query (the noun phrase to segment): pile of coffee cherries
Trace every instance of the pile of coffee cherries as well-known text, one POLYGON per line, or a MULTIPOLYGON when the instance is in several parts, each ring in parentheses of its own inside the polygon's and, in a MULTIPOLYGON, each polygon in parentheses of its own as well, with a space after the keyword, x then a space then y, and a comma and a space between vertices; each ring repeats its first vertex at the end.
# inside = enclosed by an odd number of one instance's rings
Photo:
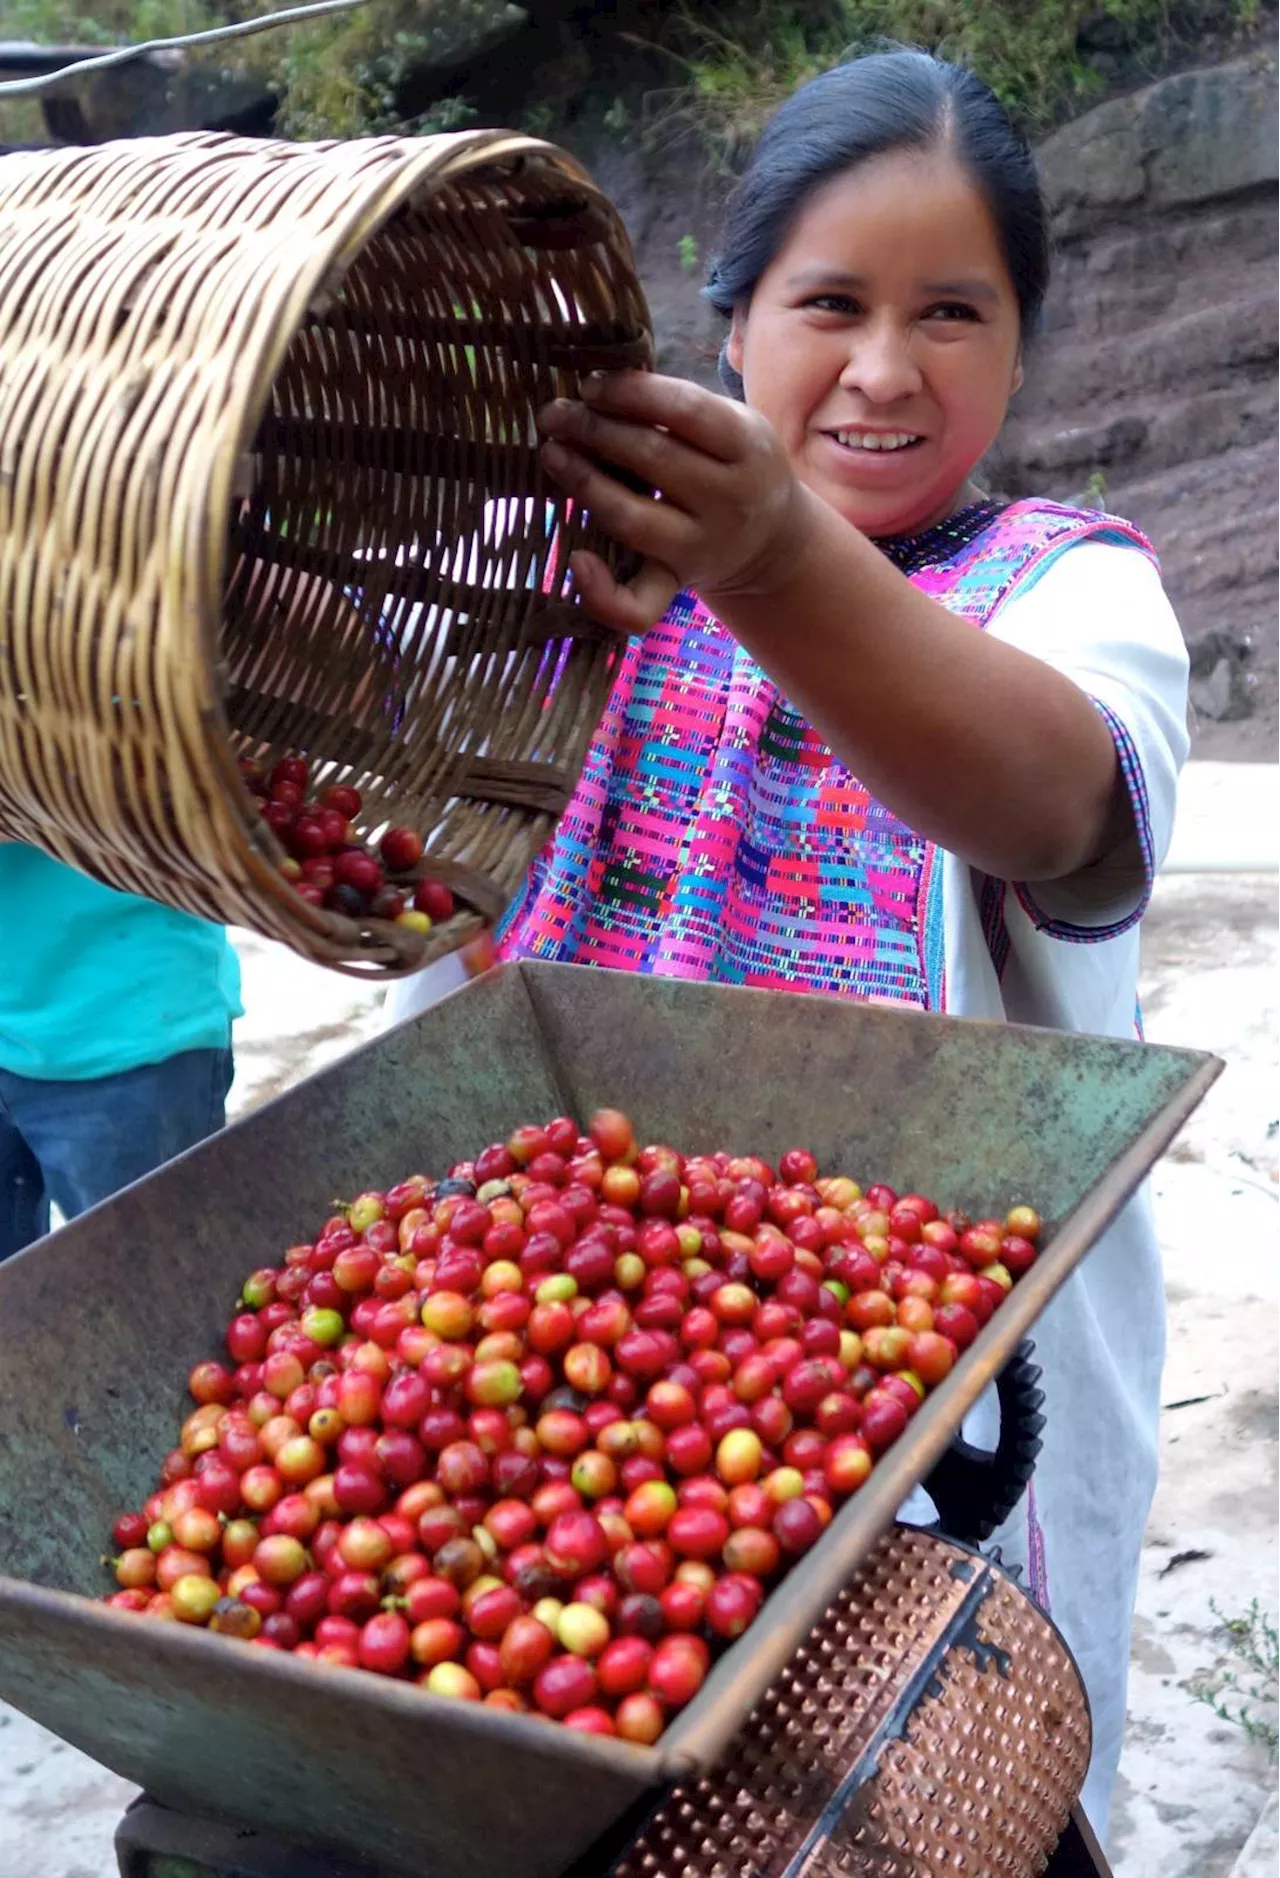
POLYGON ((254 759, 242 758, 239 766, 246 788, 257 799, 260 813, 287 851, 279 869, 304 901, 355 918, 376 917, 424 934, 435 924, 451 917, 455 909, 452 893, 441 881, 416 877, 424 856, 423 840, 414 829, 392 825, 382 834, 376 855, 359 837, 354 824, 362 809, 361 792, 346 784, 331 784, 310 795, 308 763, 300 756, 285 756, 268 769, 254 759))
POLYGON ((715 1655, 749 1628, 771 1588, 822 1533, 1035 1258, 1040 1221, 1028 1206, 975 1222, 920 1196, 821 1174, 812 1154, 797 1148, 779 1160, 639 1146, 624 1114, 602 1110, 583 1134, 570 1118, 521 1128, 437 1181, 417 1174, 386 1192, 363 1192, 275 1266, 251 1273, 226 1334, 227 1361, 201 1361, 188 1380, 195 1404, 147 1505, 116 1520, 113 1605, 314 1659, 414 1681, 431 1693, 549 1717, 577 1729, 649 1744, 699 1688, 715 1655))

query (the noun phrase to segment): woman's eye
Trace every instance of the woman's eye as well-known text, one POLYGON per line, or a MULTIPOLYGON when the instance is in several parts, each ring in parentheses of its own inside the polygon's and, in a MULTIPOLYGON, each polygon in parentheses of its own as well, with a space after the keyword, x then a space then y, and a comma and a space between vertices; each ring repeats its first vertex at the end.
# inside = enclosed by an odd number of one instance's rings
POLYGON ((814 296, 805 303, 808 308, 847 315, 854 315, 860 310, 859 303, 847 294, 831 293, 814 296))
POLYGON ((954 321, 963 321, 976 322, 980 317, 976 309, 967 303, 957 302, 943 302, 931 307, 926 314, 926 318, 934 318, 949 322, 954 321))

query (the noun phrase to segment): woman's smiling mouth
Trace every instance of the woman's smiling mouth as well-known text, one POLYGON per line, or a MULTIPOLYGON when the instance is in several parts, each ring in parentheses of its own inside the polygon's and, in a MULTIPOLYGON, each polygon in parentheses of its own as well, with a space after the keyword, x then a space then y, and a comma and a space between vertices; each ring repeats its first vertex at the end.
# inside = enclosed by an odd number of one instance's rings
POLYGON ((842 449, 861 452, 895 452, 911 448, 924 440, 919 434, 893 430, 877 431, 854 427, 824 432, 842 449))

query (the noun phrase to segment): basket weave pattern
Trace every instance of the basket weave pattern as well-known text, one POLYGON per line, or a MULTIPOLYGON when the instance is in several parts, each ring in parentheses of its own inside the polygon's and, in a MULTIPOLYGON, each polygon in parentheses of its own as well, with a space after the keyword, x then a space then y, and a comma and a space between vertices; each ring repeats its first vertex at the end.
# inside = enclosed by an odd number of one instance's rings
POLYGON ((0 837, 28 841, 117 887, 282 940, 323 963, 393 975, 465 942, 501 911, 568 798, 607 692, 616 643, 564 594, 568 552, 588 544, 619 570, 623 558, 541 478, 533 415, 548 398, 573 393, 583 372, 651 362, 649 319, 620 220, 571 158, 531 138, 483 133, 296 146, 200 134, 0 159, 0 837), (361 836, 407 822, 428 839, 424 870, 454 888, 461 911, 428 936, 307 906, 278 873, 282 851, 241 783, 237 758, 305 754, 315 783, 352 782, 364 795, 361 836))
POLYGON ((1085 1778, 1092 1746, 1088 1708, 1076 1668, 1056 1631, 1027 1596, 973 1553, 927 1533, 896 1527, 875 1549, 754 1711, 724 1766, 703 1781, 674 1791, 611 1870, 610 1878, 1028 1878, 1043 1872, 1085 1778))

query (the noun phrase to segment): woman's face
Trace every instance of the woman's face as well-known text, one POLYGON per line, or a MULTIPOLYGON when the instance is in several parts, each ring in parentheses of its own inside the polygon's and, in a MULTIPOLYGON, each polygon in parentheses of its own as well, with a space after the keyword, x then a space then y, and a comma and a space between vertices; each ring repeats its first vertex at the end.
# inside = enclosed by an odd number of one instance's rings
POLYGON ((774 425, 798 477, 862 532, 876 536, 917 531, 943 520, 967 499, 966 481, 1001 429, 1009 399, 1021 382, 1019 309, 994 220, 983 198, 950 154, 941 151, 888 153, 831 179, 807 201, 745 310, 735 313, 727 356, 744 381, 746 401, 774 425))

